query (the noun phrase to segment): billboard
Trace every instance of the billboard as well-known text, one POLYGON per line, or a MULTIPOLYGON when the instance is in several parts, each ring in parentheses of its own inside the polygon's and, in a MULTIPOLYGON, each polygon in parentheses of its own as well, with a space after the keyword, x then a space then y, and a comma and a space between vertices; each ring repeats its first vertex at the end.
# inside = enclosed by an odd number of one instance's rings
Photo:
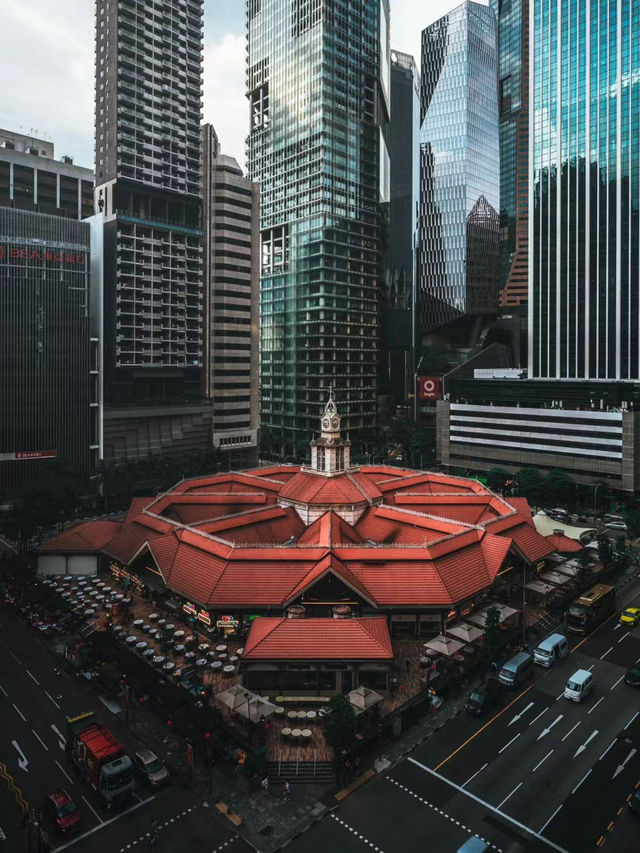
POLYGON ((418 378, 418 395, 420 399, 430 399, 437 400, 440 396, 440 377, 428 377, 422 376, 418 378))

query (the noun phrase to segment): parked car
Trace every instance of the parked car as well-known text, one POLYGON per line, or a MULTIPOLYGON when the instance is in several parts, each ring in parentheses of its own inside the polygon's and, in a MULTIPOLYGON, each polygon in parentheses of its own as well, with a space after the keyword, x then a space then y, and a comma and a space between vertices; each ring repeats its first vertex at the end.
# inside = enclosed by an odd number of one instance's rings
POLYGON ((629 668, 625 676, 624 680, 627 685, 635 687, 640 687, 640 667, 635 665, 629 668))
POLYGON ((636 607, 628 607, 622 611, 619 620, 621 624, 626 625, 634 626, 640 623, 640 608, 636 607))
POLYGON ((628 532, 628 527, 626 523, 622 521, 614 521, 608 522, 605 526, 605 531, 608 530, 624 532, 628 532))
POLYGON ((145 780, 154 787, 159 787, 167 783, 169 779, 169 773, 163 761, 154 753, 150 750, 145 749, 136 753, 134 757, 134 762, 136 767, 145 780))
POLYGON ((481 716, 495 704, 498 696, 499 687, 496 681, 488 681, 483 683, 473 690, 468 697, 465 708, 468 713, 474 716, 481 716))
POLYGON ((59 789, 48 796, 45 801, 43 808, 44 816, 53 826, 60 835, 70 835, 79 830, 82 822, 82 817, 80 812, 76 805, 67 792, 63 789, 59 789))

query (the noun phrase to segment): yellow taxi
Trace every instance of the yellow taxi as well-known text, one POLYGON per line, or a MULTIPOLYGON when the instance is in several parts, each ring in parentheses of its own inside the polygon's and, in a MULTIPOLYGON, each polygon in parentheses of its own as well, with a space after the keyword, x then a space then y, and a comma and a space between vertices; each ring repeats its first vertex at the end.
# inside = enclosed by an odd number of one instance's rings
POLYGON ((619 620, 621 624, 628 625, 637 625, 640 621, 640 607, 629 607, 622 611, 619 620))

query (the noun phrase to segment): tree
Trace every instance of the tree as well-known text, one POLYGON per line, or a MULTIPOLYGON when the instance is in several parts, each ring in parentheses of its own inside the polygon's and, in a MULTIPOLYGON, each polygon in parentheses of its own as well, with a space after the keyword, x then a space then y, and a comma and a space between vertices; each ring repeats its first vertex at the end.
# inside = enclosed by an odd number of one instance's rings
POLYGON ((263 778, 266 772, 267 762, 267 746, 259 746, 248 754, 242 766, 242 774, 248 778, 263 778))
POLYGON ((630 533, 632 537, 636 537, 640 536, 640 511, 635 508, 625 510, 624 516, 630 533))
POLYGON ((497 467, 489 470, 486 475, 487 480, 487 484, 492 491, 503 491, 506 481, 510 479, 510 475, 504 468, 497 467))
POLYGON ((327 707, 328 711, 323 720, 325 738, 329 746, 333 748, 335 757, 339 756, 343 749, 347 748, 352 743, 355 732, 355 715, 354 708, 344 695, 336 695, 330 701, 327 707))
POLYGON ((490 607, 487 611, 485 620, 484 633, 484 645, 491 660, 495 660, 501 644, 500 623, 500 611, 494 607, 490 607))
POLYGON ((610 538, 605 534, 601 534, 598 538, 598 553, 600 560, 605 568, 608 568, 613 558, 613 547, 610 538))
POLYGON ((554 469, 549 471, 544 479, 548 500, 553 503, 563 503, 567 501, 572 497, 574 489, 574 483, 570 476, 563 471, 558 469, 554 469))
POLYGON ((538 505, 544 502, 546 494, 545 481, 541 472, 534 468, 523 468, 518 471, 515 476, 517 484, 517 494, 528 498, 530 503, 538 505))
POLYGON ((589 549, 584 548, 578 553, 577 560, 578 564, 580 568, 581 576, 583 580, 590 567, 590 558, 589 549))

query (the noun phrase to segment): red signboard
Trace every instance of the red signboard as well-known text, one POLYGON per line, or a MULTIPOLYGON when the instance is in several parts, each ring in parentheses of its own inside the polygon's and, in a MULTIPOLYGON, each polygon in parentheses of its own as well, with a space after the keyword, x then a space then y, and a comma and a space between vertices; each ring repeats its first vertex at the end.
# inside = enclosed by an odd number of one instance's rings
POLYGON ((24 247, 10 246, 6 244, 0 244, 0 260, 24 260, 32 262, 42 262, 67 265, 73 266, 81 269, 85 269, 85 255, 81 253, 24 247))
POLYGON ((56 458, 58 454, 57 450, 42 450, 38 451, 18 451, 6 453, 0 453, 0 461, 10 461, 35 459, 56 458))
POLYGON ((440 395, 440 377, 422 377, 418 377, 419 397, 421 399, 439 399, 440 395))

